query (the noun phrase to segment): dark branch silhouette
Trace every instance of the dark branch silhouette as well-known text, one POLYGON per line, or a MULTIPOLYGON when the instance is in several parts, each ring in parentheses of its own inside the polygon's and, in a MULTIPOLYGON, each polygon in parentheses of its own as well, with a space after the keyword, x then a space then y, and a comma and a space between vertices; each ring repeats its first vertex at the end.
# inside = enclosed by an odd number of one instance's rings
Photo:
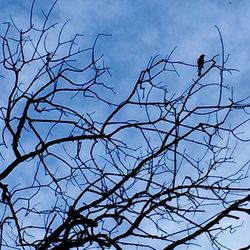
MULTIPOLYGON (((27 29, 20 28, 12 18, 6 25, 6 30, 1 36, 1 83, 5 88, 0 108, 1 130, 0 153, 1 158, 0 183, 1 197, 0 249, 34 249, 38 250, 61 249, 171 249, 199 244, 199 236, 206 236, 212 249, 229 249, 221 241, 220 235, 236 229, 242 214, 249 214, 249 186, 243 184, 249 182, 249 162, 237 162, 236 145, 249 146, 249 138, 242 133, 249 121, 249 99, 236 100, 233 89, 224 83, 223 74, 233 74, 234 69, 229 67, 220 31, 217 26, 223 55, 219 61, 217 55, 207 60, 201 83, 200 78, 192 79, 196 65, 172 60, 173 50, 166 58, 153 57, 139 74, 134 84, 123 87, 127 97, 123 98, 109 84, 110 70, 105 64, 103 55, 96 50, 96 45, 105 34, 100 34, 89 48, 80 48, 84 37, 79 34, 68 40, 63 39, 65 23, 61 28, 50 20, 55 3, 44 16, 44 22, 38 26, 33 20, 35 5, 33 1, 27 29), (183 69, 190 72, 190 78, 180 83, 179 78, 183 69), (182 85, 180 90, 171 91, 170 85, 176 82, 182 85), (205 81, 208 74, 214 75, 218 82, 205 81), (48 41, 51 36, 58 41, 53 46, 48 41), (225 221, 230 222, 228 227, 223 226, 225 221)), ((198 60, 199 77, 204 65, 204 54, 198 60)))

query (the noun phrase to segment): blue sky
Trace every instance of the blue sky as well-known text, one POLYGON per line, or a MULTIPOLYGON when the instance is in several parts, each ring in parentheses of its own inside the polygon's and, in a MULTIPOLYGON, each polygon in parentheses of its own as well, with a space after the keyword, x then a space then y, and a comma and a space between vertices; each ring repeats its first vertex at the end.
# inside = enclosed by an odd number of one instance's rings
POLYGON ((241 85, 239 89, 241 92, 244 87, 243 82, 247 81, 246 77, 249 63, 249 57, 250 53, 247 53, 250 41, 250 26, 248 25, 250 14, 250 8, 249 1, 207 1, 209 0, 197 1, 166 0, 158 1, 128 1, 74 1, 74 6, 68 1, 59 1, 57 8, 59 11, 58 16, 62 21, 66 17, 71 19, 68 29, 73 33, 76 31, 83 33, 89 41, 95 37, 97 33, 103 33, 112 34, 112 37, 105 38, 100 41, 100 50, 104 52, 106 64, 111 66, 111 70, 113 77, 112 81, 115 83, 117 78, 120 86, 129 84, 130 79, 136 79, 138 73, 145 65, 151 56, 159 54, 164 57, 177 45, 177 48, 173 56, 175 59, 195 64, 198 56, 203 53, 209 58, 220 53, 220 47, 218 34, 213 25, 217 25, 221 30, 224 40, 227 53, 231 54, 230 66, 240 69, 241 73, 234 76, 230 79, 237 85, 241 85))
MULTIPOLYGON (((70 36, 77 32, 85 35, 86 39, 86 45, 91 44, 97 33, 112 34, 112 37, 101 38, 98 49, 105 54, 105 60, 107 65, 111 66, 111 72, 115 83, 117 76, 121 85, 121 76, 123 81, 129 76, 129 81, 136 78, 139 70, 143 68, 151 56, 159 54, 164 57, 177 45, 173 58, 183 61, 195 64, 198 56, 203 53, 210 57, 219 53, 220 49, 218 34, 213 25, 217 25, 221 30, 224 40, 227 53, 231 54, 231 64, 236 68, 241 70, 241 74, 236 74, 238 84, 248 68, 249 55, 248 50, 250 27, 248 24, 250 13, 250 8, 249 1, 245 0, 236 1, 200 0, 195 1, 173 0, 150 0, 146 1, 140 0, 133 1, 129 0, 105 1, 76 0, 73 2, 66 0, 61 0, 57 2, 56 10, 53 16, 57 22, 62 23, 69 18, 70 22, 66 28, 66 33, 70 36)), ((30 1, 21 1, 17 2, 12 0, 7 3, 1 1, 3 16, 2 14, 1 21, 7 20, 9 12, 17 20, 25 23, 27 20, 25 14, 29 11, 30 1)), ((44 9, 49 7, 52 0, 45 1, 37 1, 36 5, 44 9)), ((35 14, 40 14, 38 10, 35 14)))
MULTIPOLYGON (((250 1, 246 0, 231 1, 215 0, 109 0, 70 0, 59 0, 52 15, 52 20, 61 24, 68 19, 70 20, 65 29, 65 37, 71 37, 76 33, 84 34, 84 44, 81 46, 90 47, 97 34, 102 33, 113 35, 106 37, 101 37, 97 46, 97 51, 104 54, 105 64, 109 66, 112 77, 107 77, 106 82, 116 90, 118 100, 125 96, 136 80, 140 72, 146 65, 151 56, 159 55, 163 58, 176 47, 172 59, 189 63, 194 65, 199 55, 204 53, 208 59, 221 52, 218 33, 214 25, 219 27, 223 36, 226 52, 230 54, 229 66, 241 70, 226 78, 227 82, 234 86, 236 96, 250 95, 250 90, 248 86, 250 58, 250 1)), ((9 13, 21 26, 26 24, 31 1, 16 1, 12 0, 6 1, 0 0, 1 12, 0 22, 4 22, 9 19, 9 13)), ((185 83, 196 77, 197 72, 195 67, 191 76, 190 72, 182 72, 180 67, 178 70, 181 75, 177 80, 168 86, 170 91, 180 90, 185 83)), ((238 243, 247 242, 247 236, 240 231, 232 238, 225 237, 225 242, 232 240, 230 246, 239 247, 238 243)), ((36 2, 35 20, 39 22, 41 15, 41 9, 47 9, 53 1, 49 0, 36 2)), ((53 34, 50 41, 53 47, 53 34)))

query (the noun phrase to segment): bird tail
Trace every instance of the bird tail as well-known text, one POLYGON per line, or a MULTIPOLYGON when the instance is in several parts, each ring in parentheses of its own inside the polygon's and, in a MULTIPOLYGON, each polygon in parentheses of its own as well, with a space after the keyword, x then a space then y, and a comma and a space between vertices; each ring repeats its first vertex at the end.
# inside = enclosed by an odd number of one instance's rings
POLYGON ((202 76, 201 75, 201 69, 199 70, 198 68, 198 77, 202 76))

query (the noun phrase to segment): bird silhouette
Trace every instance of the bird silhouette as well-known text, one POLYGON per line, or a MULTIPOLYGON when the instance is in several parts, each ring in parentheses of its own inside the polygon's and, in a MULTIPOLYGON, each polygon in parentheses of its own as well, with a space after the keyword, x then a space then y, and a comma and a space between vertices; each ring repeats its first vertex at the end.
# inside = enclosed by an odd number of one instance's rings
POLYGON ((204 65, 204 61, 205 63, 204 59, 205 55, 203 54, 198 58, 197 62, 198 70, 198 77, 201 76, 201 71, 204 65))

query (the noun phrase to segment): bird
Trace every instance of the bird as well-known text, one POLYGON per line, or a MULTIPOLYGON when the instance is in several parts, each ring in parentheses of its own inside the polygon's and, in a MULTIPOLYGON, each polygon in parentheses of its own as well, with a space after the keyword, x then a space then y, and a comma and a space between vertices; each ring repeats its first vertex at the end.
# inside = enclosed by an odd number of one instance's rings
POLYGON ((204 61, 205 63, 204 59, 205 55, 204 54, 200 55, 200 56, 197 61, 198 71, 198 77, 201 76, 201 71, 204 65, 204 61))

